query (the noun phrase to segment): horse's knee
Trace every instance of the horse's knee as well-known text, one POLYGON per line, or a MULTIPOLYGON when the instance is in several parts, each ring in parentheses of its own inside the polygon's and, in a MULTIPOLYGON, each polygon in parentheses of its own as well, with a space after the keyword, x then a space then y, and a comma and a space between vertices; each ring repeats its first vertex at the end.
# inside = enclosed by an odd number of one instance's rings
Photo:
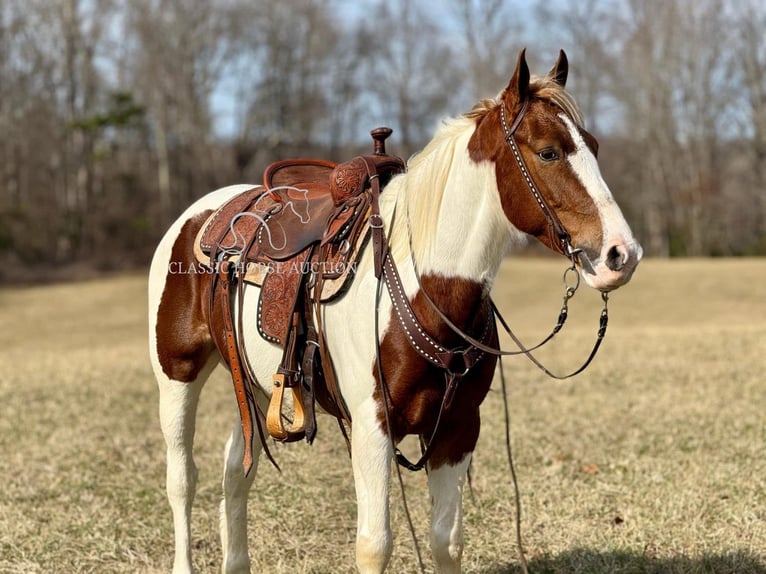
POLYGON ((224 451, 223 488, 224 496, 229 497, 247 497, 253 479, 257 471, 259 455, 261 448, 259 441, 255 441, 253 445, 253 465, 248 476, 245 476, 242 464, 242 460, 244 455, 244 443, 238 420, 233 431, 228 440, 224 451))
POLYGON ((361 574, 379 574, 383 573, 390 558, 392 551, 392 536, 388 532, 379 537, 371 537, 363 535, 358 535, 356 543, 356 561, 358 569, 361 574))

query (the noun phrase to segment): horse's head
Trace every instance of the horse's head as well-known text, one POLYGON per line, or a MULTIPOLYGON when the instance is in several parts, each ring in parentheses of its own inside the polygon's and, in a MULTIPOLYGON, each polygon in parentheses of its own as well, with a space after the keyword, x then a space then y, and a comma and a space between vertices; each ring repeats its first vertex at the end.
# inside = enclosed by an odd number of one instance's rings
POLYGON ((642 256, 642 249, 634 237, 600 172, 596 157, 598 149, 597 140, 583 128, 580 113, 571 96, 564 90, 568 69, 567 60, 563 50, 552 70, 544 78, 531 78, 523 49, 510 82, 495 104, 478 116, 476 129, 468 147, 473 161, 490 161, 494 163, 498 190, 505 215, 513 226, 539 240, 549 248, 575 259, 587 284, 602 291, 612 290, 628 282, 642 256))

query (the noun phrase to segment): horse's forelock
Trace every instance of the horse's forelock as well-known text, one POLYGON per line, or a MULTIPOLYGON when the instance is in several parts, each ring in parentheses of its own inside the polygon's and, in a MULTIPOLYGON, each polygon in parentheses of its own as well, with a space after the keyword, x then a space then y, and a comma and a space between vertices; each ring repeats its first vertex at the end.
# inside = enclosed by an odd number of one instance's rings
MULTIPOLYGON (((551 103, 559 108, 579 127, 584 127, 584 122, 582 114, 572 95, 553 79, 547 76, 532 76, 530 80, 529 89, 530 96, 551 103)), ((480 118, 497 107, 502 100, 502 93, 496 98, 483 99, 476 103, 470 111, 464 114, 464 117, 472 119, 480 118)))
POLYGON ((552 103, 559 108, 579 127, 584 127, 584 120, 578 105, 570 93, 565 90, 561 85, 548 76, 540 77, 534 76, 530 81, 530 93, 532 97, 552 103))

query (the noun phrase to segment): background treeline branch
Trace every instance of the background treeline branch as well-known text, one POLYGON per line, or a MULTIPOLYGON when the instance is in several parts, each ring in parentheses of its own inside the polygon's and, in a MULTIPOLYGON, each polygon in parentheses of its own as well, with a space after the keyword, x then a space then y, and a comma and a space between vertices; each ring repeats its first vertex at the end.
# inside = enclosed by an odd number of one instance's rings
POLYGON ((184 207, 209 190, 230 183, 259 182, 261 169, 273 159, 302 155, 339 159, 369 148, 368 130, 383 123, 395 129, 390 149, 406 157, 425 143, 442 117, 466 111, 477 99, 495 95, 506 83, 519 48, 528 45, 533 70, 547 71, 561 46, 568 51, 572 68, 570 87, 582 106, 589 128, 600 138, 603 173, 649 253, 656 256, 766 255, 766 7, 757 0, 586 0, 566 5, 495 0, 450 0, 436 4, 403 0, 376 2, 289 0, 0 0, 0 277, 11 279, 33 266, 49 269, 77 264, 90 268, 115 269, 145 264, 159 236, 184 207))

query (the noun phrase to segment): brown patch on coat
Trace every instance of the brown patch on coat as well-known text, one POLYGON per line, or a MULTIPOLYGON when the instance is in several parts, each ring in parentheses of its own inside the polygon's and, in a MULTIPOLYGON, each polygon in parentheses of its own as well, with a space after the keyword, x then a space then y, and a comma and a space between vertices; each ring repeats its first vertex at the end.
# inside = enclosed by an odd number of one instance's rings
MULTIPOLYGON (((571 236, 573 246, 585 249, 596 257, 600 254, 603 232, 597 207, 564 157, 575 151, 575 145, 565 125, 557 115, 562 111, 550 102, 532 99, 525 117, 515 134, 515 139, 531 177, 546 201, 571 236), (536 154, 548 146, 557 151, 561 159, 545 163, 536 154)), ((502 206, 507 218, 515 227, 535 237, 552 250, 562 253, 561 245, 551 232, 551 227, 525 182, 505 137, 500 118, 500 105, 506 105, 506 118, 510 124, 521 109, 519 103, 507 94, 499 104, 476 118, 477 126, 469 142, 468 149, 471 159, 477 163, 487 161, 495 163, 496 179, 502 206)), ((591 135, 581 129, 586 144, 596 153, 598 144, 591 135)))
MULTIPOLYGON (((389 416, 395 441, 409 434, 418 434, 430 439, 439 412, 446 385, 444 372, 419 355, 410 344, 393 310, 388 329, 381 342, 380 351, 386 385, 389 392, 389 416)), ((435 468, 447 464, 456 464, 474 449, 479 436, 480 422, 479 406, 487 394, 493 378, 496 356, 485 355, 459 383, 450 408, 443 414, 429 466, 435 468)), ((479 283, 470 280, 427 275, 422 278, 423 287, 436 304, 456 325, 475 338, 481 338, 488 321, 484 287, 479 283)), ((446 348, 464 347, 465 343, 441 320, 419 291, 411 303, 420 324, 431 337, 446 348)), ((386 430, 386 421, 381 394, 378 370, 376 365, 373 370, 377 383, 374 395, 380 407, 378 418, 382 428, 386 430)), ((497 346, 497 335, 493 321, 487 345, 497 346)))
POLYGON ((201 227, 213 211, 209 210, 196 215, 185 222, 172 248, 168 271, 158 311, 156 329, 158 358, 163 371, 170 379, 190 383, 195 380, 215 349, 207 322, 211 276, 197 263, 193 249, 194 242, 201 227))

